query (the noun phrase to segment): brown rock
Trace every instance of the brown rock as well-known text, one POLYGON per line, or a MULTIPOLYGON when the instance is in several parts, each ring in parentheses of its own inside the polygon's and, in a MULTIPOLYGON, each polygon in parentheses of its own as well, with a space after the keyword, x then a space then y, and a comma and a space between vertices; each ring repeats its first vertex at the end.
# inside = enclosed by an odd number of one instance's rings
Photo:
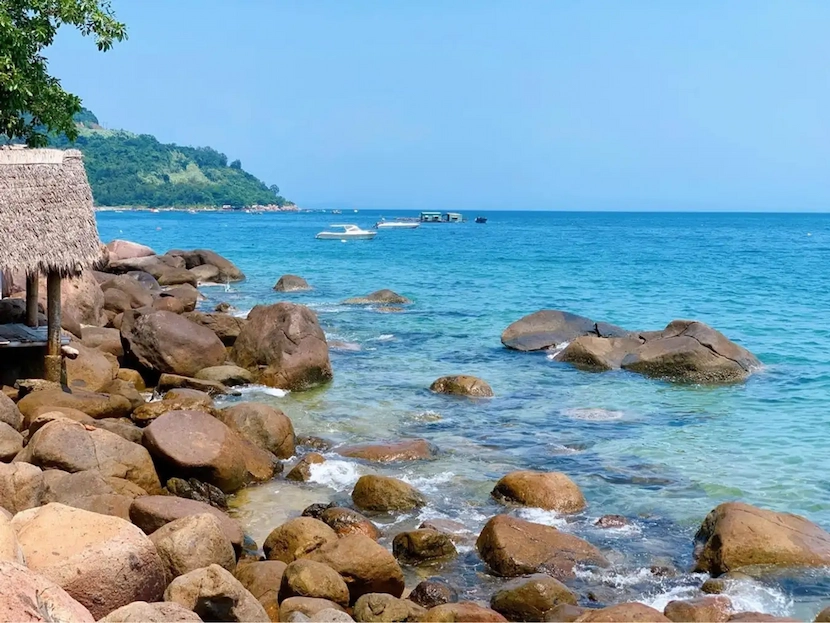
POLYGON ((561 603, 576 605, 577 601, 576 595, 563 584, 554 578, 543 575, 517 581, 498 591, 491 597, 490 607, 512 621, 544 621, 546 614, 561 603))
POLYGON ((338 507, 324 509, 318 518, 334 530, 338 537, 341 537, 354 534, 361 534, 370 538, 375 541, 378 541, 381 535, 380 530, 368 519, 359 513, 350 509, 338 507))
POLYGON ((720 505, 708 514, 697 533, 695 539, 696 571, 708 572, 713 575, 719 575, 733 569, 751 565, 762 565, 816 567, 830 565, 830 535, 819 527, 800 516, 761 509, 740 502, 731 502, 720 505))
POLYGON ((630 521, 622 515, 604 515, 595 521, 594 525, 601 528, 619 528, 630 525, 630 521))
POLYGON ((235 343, 247 321, 243 318, 239 318, 225 313, 209 313, 194 311, 185 314, 185 317, 189 320, 213 331, 225 346, 231 347, 235 343))
POLYGON ((830 605, 818 613, 815 619, 814 618, 814 623, 830 623, 830 605))
POLYGON ((0 621, 15 622, 39 622, 94 623, 95 619, 88 609, 74 599, 59 585, 43 576, 35 573, 22 564, 0 560, 0 575, 3 579, 3 599, 0 599, 0 621))
POLYGON ((0 422, 0 461, 5 462, 10 462, 23 448, 23 436, 10 426, 4 422, 0 422))
POLYGON ((410 510, 424 506, 426 501, 423 495, 410 485, 400 480, 389 477, 374 475, 364 475, 359 478, 352 492, 352 499, 357 507, 366 510, 384 512, 410 510))
MULTIPOLYGON (((82 275, 76 278, 65 279, 61 280, 61 305, 62 313, 67 314, 83 325, 103 326, 105 322, 105 317, 103 313, 104 299, 104 294, 91 271, 85 271, 82 275)), ((45 297, 45 287, 41 287, 41 291, 45 297)), ((45 283, 46 279, 41 276, 41 283, 45 283)))
POLYGON ((430 578, 419 583, 412 591, 408 597, 408 599, 424 608, 429 609, 447 603, 454 603, 458 601, 458 595, 456 590, 441 578, 430 578))
POLYGON ((10 512, 15 514, 30 508, 39 506, 43 501, 45 487, 42 469, 28 463, 14 463, 10 464, 0 463, 0 506, 10 512))
POLYGON ((437 531, 448 535, 455 543, 469 539, 472 533, 463 523, 447 519, 432 519, 423 521, 419 526, 419 529, 428 529, 437 531))
POLYGON ((135 601, 157 601, 164 591, 164 574, 162 564, 151 541, 135 526, 117 517, 102 515, 57 504, 49 504, 16 514, 12 523, 30 569, 57 583, 74 598, 89 609, 92 615, 99 618, 120 607, 135 601))
POLYGON ((307 617, 311 617, 324 610, 333 609, 343 612, 343 608, 337 604, 328 600, 316 598, 304 597, 291 597, 280 603, 279 616, 279 621, 292 621, 292 614, 299 613, 307 617))
POLYGON ((403 564, 415 565, 429 561, 457 556, 457 551, 450 537, 440 532, 424 529, 398 533, 393 540, 393 555, 403 564))
POLYGON ((288 564, 313 552, 326 544, 337 540, 337 536, 332 529, 321 521, 307 517, 299 517, 291 520, 272 530, 263 545, 264 553, 269 560, 279 560, 288 564))
POLYGON ((156 547, 164 565, 166 583, 169 584, 174 578, 194 570, 216 564, 232 572, 236 566, 236 558, 232 543, 224 532, 218 519, 210 513, 183 517, 166 524, 151 534, 150 538, 156 547))
POLYGON ((202 619, 192 611, 184 608, 178 604, 165 602, 158 603, 134 602, 112 612, 98 622, 101 623, 201 623, 202 619))
POLYGON ((287 274, 280 277, 273 289, 282 292, 290 292, 307 291, 312 289, 311 287, 304 278, 294 275, 287 274))
POLYGON ((228 394, 228 388, 221 383, 197 379, 179 375, 163 373, 159 378, 157 388, 159 392, 163 392, 174 389, 191 389, 213 396, 228 394))
POLYGON ((115 378, 116 369, 105 354, 97 350, 88 348, 79 342, 73 341, 69 345, 78 351, 80 355, 75 359, 65 359, 65 365, 68 385, 71 390, 77 389, 98 392, 115 378))
POLYGON ((95 426, 96 420, 78 410, 65 407, 52 408, 50 407, 38 407, 32 414, 33 417, 27 419, 26 423, 28 427, 29 439, 41 428, 48 423, 57 419, 66 419, 78 422, 88 426, 95 426))
POLYGON ((272 479, 276 473, 281 473, 283 469, 282 463, 272 454, 262 449, 245 439, 240 439, 242 450, 242 457, 245 465, 246 473, 246 482, 265 482, 272 479))
MULTIPOLYGON (((120 368, 115 378, 131 383, 139 392, 146 390, 146 385, 142 377, 138 371, 127 368, 120 368)), ((119 333, 119 344, 120 342, 120 331, 119 333)))
POLYGON ((295 451, 295 433, 290 419, 280 410, 261 403, 240 403, 224 409, 217 413, 217 417, 244 439, 273 454, 278 458, 283 459, 293 456, 295 451))
POLYGON ((544 621, 548 622, 565 623, 571 623, 575 621, 581 616, 589 611, 590 609, 569 604, 559 604, 545 614, 544 621))
POLYGON ((232 574, 215 563, 208 567, 195 570, 175 578, 164 593, 164 600, 176 603, 194 612, 205 621, 256 622, 270 622, 269 617, 260 603, 232 574))
POLYGON ((168 297, 172 297, 181 300, 187 312, 193 311, 200 300, 204 300, 204 298, 196 287, 190 284, 182 284, 174 287, 165 288, 159 295, 161 298, 168 297))
POLYGON ((0 513, 0 563, 7 562, 25 564, 23 552, 11 523, 11 517, 7 517, 5 513, 0 513))
POLYGON ((309 480, 311 476, 311 465, 324 463, 325 459, 321 454, 311 452, 302 457, 286 475, 286 479, 294 481, 304 482, 309 480))
POLYGON ((106 245, 109 255, 110 262, 141 257, 155 256, 155 252, 150 247, 129 241, 116 239, 106 245))
POLYGON ((240 582, 261 604, 272 621, 279 621, 279 607, 278 594, 284 572, 287 566, 283 561, 257 561, 256 562, 240 563, 234 575, 240 582))
POLYGON ((330 441, 319 437, 307 435, 296 436, 296 445, 319 451, 326 451, 331 449, 333 445, 330 441))
POLYGON ((245 275, 228 259, 211 250, 203 249, 198 249, 193 251, 185 256, 186 264, 188 269, 203 265, 212 265, 219 269, 219 281, 223 283, 241 281, 245 279, 245 275))
POLYGON ((430 609, 422 616, 421 620, 426 622, 447 623, 494 623, 508 621, 502 615, 488 608, 483 607, 472 602, 460 602, 444 604, 430 609))
POLYGON ((573 569, 576 564, 589 564, 605 566, 609 563, 596 547, 578 537, 561 532, 554 528, 503 515, 498 515, 487 522, 476 543, 476 547, 481 557, 495 574, 506 577, 513 577, 535 573, 546 573, 561 580, 573 577, 573 569))
POLYGON ((743 612, 732 615, 729 619, 730 622, 764 623, 771 622, 797 622, 798 619, 783 617, 779 617, 757 612, 743 612))
POLYGON ((434 448, 424 439, 413 439, 384 444, 366 444, 340 447, 337 452, 342 456, 377 462, 386 462, 431 459, 435 454, 434 448))
POLYGON ((484 381, 476 377, 465 375, 450 376, 442 377, 433 382, 430 387, 430 391, 441 394, 456 395, 460 395, 474 397, 491 397, 494 395, 490 386, 484 381))
POLYGON ((594 610, 589 610, 575 620, 580 623, 605 623, 628 622, 641 622, 645 623, 666 622, 670 621, 662 613, 641 603, 631 602, 594 610))
POLYGON ((502 334, 501 341, 507 348, 523 351, 531 351, 542 350, 561 345, 565 342, 571 342, 581 336, 591 335, 603 337, 622 337, 628 334, 625 330, 605 323, 598 323, 590 319, 566 312, 555 310, 543 310, 524 317, 510 325, 502 334))
POLYGON ((226 495, 219 488, 192 478, 186 480, 176 477, 168 478, 165 488, 173 495, 184 498, 203 502, 221 510, 225 510, 228 508, 226 495))
POLYGON ((236 550, 241 549, 243 538, 243 532, 239 522, 231 518, 221 511, 203 502, 171 496, 155 495, 136 498, 133 502, 130 509, 130 518, 133 523, 149 535, 168 523, 184 517, 203 514, 210 514, 217 518, 225 535, 231 542, 236 550))
POLYGON ((47 470, 44 474, 44 489, 42 504, 54 502, 94 512, 116 516, 129 521, 129 508, 134 498, 147 495, 146 491, 131 482, 120 478, 103 476, 100 472, 93 470, 70 473, 57 470, 47 470))
POLYGON ((731 600, 725 596, 708 596, 687 600, 675 600, 668 603, 664 610, 664 615, 669 619, 677 623, 724 623, 729 620, 732 609, 731 600))
POLYGON ((16 430, 19 431, 23 429, 23 416, 14 402, 4 393, 0 391, 0 421, 7 424, 16 430))
POLYGON ((345 300, 342 304, 369 305, 377 304, 394 305, 410 304, 410 300, 388 289, 382 289, 361 297, 355 297, 345 300))
POLYGON ((404 588, 403 574, 399 565, 389 551, 368 537, 361 535, 349 535, 326 543, 307 556, 312 560, 327 564, 341 575, 349 588, 352 604, 361 596, 368 593, 387 593, 400 598, 404 588))
POLYGON ((37 391, 27 395, 18 402, 18 407, 25 418, 29 417, 32 412, 39 407, 68 407, 82 412, 96 419, 107 418, 128 417, 131 409, 130 402, 122 396, 101 394, 75 389, 70 392, 61 390, 51 390, 37 391))
POLYGON ((282 601, 291 597, 310 597, 330 600, 346 608, 349 604, 349 590, 343 578, 333 569, 326 564, 306 559, 300 559, 290 563, 284 571, 279 592, 279 600, 282 601))
POLYGON ((501 503, 541 508, 564 513, 571 513, 583 510, 586 505, 584 497, 578 486, 565 474, 558 472, 515 471, 508 474, 499 480, 492 492, 492 496, 501 503))
POLYGON ((142 441, 142 429, 134 425, 129 419, 123 418, 105 418, 98 420, 92 420, 90 424, 93 427, 102 429, 117 435, 128 441, 141 445, 142 441))
POLYGON ((154 296, 150 289, 136 279, 126 275, 114 276, 109 280, 101 284, 100 288, 104 291, 105 299, 105 309, 109 309, 113 311, 120 312, 145 307, 152 306, 154 300, 154 296), (117 293, 119 304, 111 307, 111 303, 117 299, 111 298, 112 293, 117 293))
POLYGON ((556 360, 571 364, 582 369, 597 371, 620 369, 622 362, 628 354, 638 349, 643 343, 643 339, 634 334, 627 337, 616 337, 608 338, 591 335, 576 338, 556 356, 556 360))
POLYGON ((411 622, 420 621, 426 610, 422 607, 408 600, 400 599, 388 594, 378 593, 370 593, 361 596, 355 603, 353 612, 355 621, 369 623, 394 622, 411 622))
POLYGON ((119 357, 123 356, 123 348, 120 337, 120 332, 116 329, 112 328, 94 327, 82 327, 81 332, 82 344, 88 348, 95 349, 119 357))
POLYGON ((145 399, 135 387, 133 383, 115 378, 106 383, 100 390, 102 393, 122 396, 130 402, 132 411, 145 403, 145 399))
POLYGON ((285 302, 269 306, 258 305, 249 313, 247 321, 234 345, 231 357, 238 365, 247 369, 256 375, 259 382, 269 386, 296 391, 302 391, 328 382, 333 378, 326 340, 315 313, 306 307, 285 302))
POLYGON ((246 385, 254 383, 254 375, 243 368, 233 365, 222 365, 220 366, 215 366, 201 370, 195 375, 196 379, 218 383, 228 386, 233 386, 246 385))
POLYGON ((195 276, 200 284, 205 283, 217 283, 218 281, 220 272, 218 268, 214 266, 205 264, 205 265, 196 266, 188 270, 195 276))

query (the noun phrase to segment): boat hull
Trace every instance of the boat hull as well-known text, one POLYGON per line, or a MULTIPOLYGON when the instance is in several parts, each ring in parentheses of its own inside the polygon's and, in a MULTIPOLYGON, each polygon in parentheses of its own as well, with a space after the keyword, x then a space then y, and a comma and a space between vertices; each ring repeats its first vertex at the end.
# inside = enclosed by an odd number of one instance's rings
POLYGON ((376 236, 376 232, 368 232, 356 234, 341 233, 335 232, 322 232, 315 235, 316 239, 323 240, 371 240, 376 236))
POLYGON ((414 229, 419 227, 420 223, 414 222, 416 223, 380 223, 376 224, 376 229, 414 229))

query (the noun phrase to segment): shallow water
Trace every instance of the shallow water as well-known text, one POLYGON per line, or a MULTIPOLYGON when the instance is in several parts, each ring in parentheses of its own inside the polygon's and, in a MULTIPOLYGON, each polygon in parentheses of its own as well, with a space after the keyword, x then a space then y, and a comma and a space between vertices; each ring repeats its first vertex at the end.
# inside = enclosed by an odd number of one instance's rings
MULTIPOLYGON (((209 247, 231 258, 249 276, 245 283, 205 288, 207 308, 224 299, 244 313, 255 304, 289 300, 314 307, 330 340, 349 342, 349 349, 331 350, 335 381, 326 389, 280 397, 252 388, 243 398, 276 404, 291 417, 298 433, 319 435, 338 443, 424 436, 441 450, 435 461, 380 467, 342 460, 328 462, 308 486, 277 481, 245 493, 240 513, 260 544, 269 530, 314 500, 345 500, 359 474, 370 471, 405 477, 428 495, 431 504, 417 515, 378 519, 392 534, 432 516, 460 519, 475 533, 499 508, 488 498, 493 482, 509 470, 520 468, 564 471, 580 485, 590 505, 585 513, 567 519, 531 509, 522 515, 570 530, 608 550, 616 565, 610 572, 578 579, 602 600, 633 598, 661 605, 670 597, 690 595, 703 580, 689 574, 693 534, 705 514, 721 501, 736 500, 801 514, 830 529, 830 457, 825 440, 830 428, 830 360, 830 275, 825 269, 830 253, 830 215, 542 213, 490 213, 488 224, 425 225, 416 230, 381 231, 374 241, 314 241, 314 234, 336 220, 370 227, 380 215, 370 212, 337 216, 321 214, 106 213, 97 216, 102 239, 121 237, 151 245, 156 249, 209 247), (633 329, 658 329, 677 317, 706 321, 758 355, 766 367, 744 384, 725 387, 676 386, 621 372, 596 374, 576 370, 540 354, 513 353, 500 346, 499 334, 513 320, 544 307, 563 309, 633 329), (497 396, 490 400, 458 400, 430 394, 426 389, 438 375, 470 373, 488 380, 497 396), (414 300, 404 313, 379 313, 367 307, 341 306, 342 299, 388 287, 414 300), (284 272, 302 275, 316 288, 312 293, 278 294, 271 287, 284 272), (595 517, 615 512, 634 519, 634 529, 602 531, 590 526, 595 517), (681 570, 674 578, 655 577, 647 568, 665 564, 681 570)), ((828 575, 818 572, 735 588, 741 607, 809 617, 830 590, 828 575)), ((499 582, 488 577, 469 546, 454 563, 428 572, 450 575, 476 598, 486 598, 499 582)))

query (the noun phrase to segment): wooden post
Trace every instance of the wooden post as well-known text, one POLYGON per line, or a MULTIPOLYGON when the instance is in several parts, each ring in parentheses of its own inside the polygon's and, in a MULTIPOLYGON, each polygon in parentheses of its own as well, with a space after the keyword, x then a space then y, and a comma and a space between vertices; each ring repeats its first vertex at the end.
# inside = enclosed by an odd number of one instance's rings
POLYGON ((26 324, 30 327, 38 327, 38 297, 39 279, 37 271, 26 276, 26 324))
POLYGON ((60 383, 62 371, 61 344, 61 278, 58 272, 50 271, 47 278, 47 314, 48 318, 47 351, 45 362, 45 376, 47 380, 60 383))

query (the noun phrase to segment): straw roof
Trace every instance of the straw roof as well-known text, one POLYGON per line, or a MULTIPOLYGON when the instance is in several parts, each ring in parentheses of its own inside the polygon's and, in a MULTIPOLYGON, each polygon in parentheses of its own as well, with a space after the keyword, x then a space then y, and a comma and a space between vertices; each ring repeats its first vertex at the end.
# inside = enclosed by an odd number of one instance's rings
POLYGON ((34 149, 13 146, 0 148, 0 269, 47 272, 56 270, 63 276, 75 276, 101 258, 101 244, 96 226, 91 192, 84 167, 81 152, 76 150, 34 149))

